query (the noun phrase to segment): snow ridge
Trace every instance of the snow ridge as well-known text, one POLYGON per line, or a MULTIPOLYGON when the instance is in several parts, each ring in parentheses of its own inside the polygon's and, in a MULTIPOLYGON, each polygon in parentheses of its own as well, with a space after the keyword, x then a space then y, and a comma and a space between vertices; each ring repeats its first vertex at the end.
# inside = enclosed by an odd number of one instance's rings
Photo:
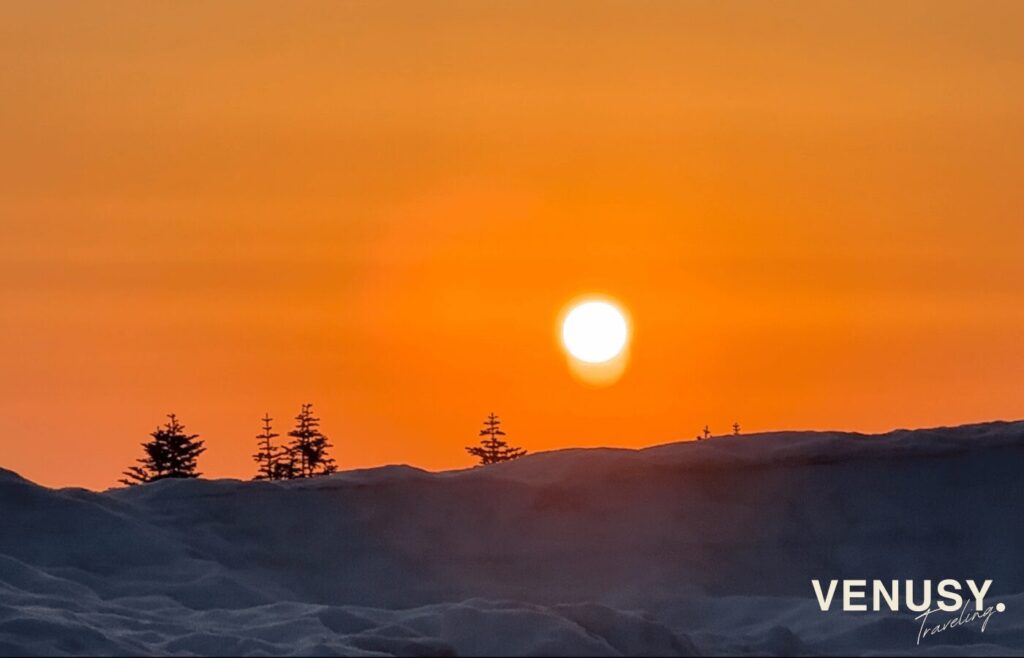
POLYGON ((434 474, 403 465, 349 472, 306 482, 172 481, 99 493, 77 489, 49 490, 0 469, 0 655, 190 655, 646 655, 851 653, 928 651, 985 654, 1024 653, 1024 532, 1015 521, 1024 490, 1024 423, 1014 422, 869 435, 829 432, 783 432, 662 445, 644 450, 568 450, 537 454, 488 468, 434 474), (917 621, 892 614, 820 613, 809 586, 810 578, 947 578, 993 579, 992 595, 1008 607, 984 632, 955 629, 916 647, 917 621))

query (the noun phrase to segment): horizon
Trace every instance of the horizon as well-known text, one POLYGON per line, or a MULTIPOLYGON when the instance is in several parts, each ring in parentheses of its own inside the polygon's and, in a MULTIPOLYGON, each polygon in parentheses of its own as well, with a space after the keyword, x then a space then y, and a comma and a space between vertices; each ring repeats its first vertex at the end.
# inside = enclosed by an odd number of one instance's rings
MULTIPOLYGON (((832 434, 869 437, 882 437, 897 433, 940 432, 946 430, 961 430, 992 426, 1024 424, 1024 419, 993 419, 952 425, 894 428, 877 432, 863 432, 833 429, 770 429, 736 434, 728 433, 713 435, 706 439, 689 438, 636 446, 595 445, 585 446, 558 446, 524 455, 521 459, 532 458, 555 453, 565 452, 610 450, 615 451, 638 452, 691 443, 695 444, 726 439, 748 439, 766 436, 797 434, 832 434)), ((436 469, 424 468, 408 462, 392 462, 372 465, 346 468, 343 464, 336 472, 329 473, 326 477, 355 472, 365 472, 395 468, 409 468, 426 474, 440 474, 461 472, 488 467, 482 464, 471 464, 459 467, 436 469)), ((106 491, 128 488, 124 483, 96 488, 77 485, 52 486, 36 480, 0 463, 0 471, 6 471, 33 483, 53 490, 70 489, 83 489, 100 493, 106 491)), ((256 464, 248 476, 226 475, 213 478, 202 472, 194 479, 204 481, 268 482, 256 478, 256 464)), ((280 483, 314 481, 318 478, 309 479, 275 480, 280 483)))
POLYGON ((943 2, 751 5, 722 3, 436 3, 416 9, 388 3, 259 2, 200 5, 7 3, 0 8, 7 75, 0 76, 4 138, 0 167, 0 425, 2 465, 48 486, 111 487, 155 426, 171 411, 209 443, 200 468, 208 477, 247 477, 264 412, 285 432, 302 403, 313 401, 343 470, 402 462, 438 471, 469 466, 479 423, 492 409, 504 418, 510 441, 533 452, 565 447, 633 447, 692 438, 701 428, 834 427, 871 434, 895 427, 949 426, 998 417, 1023 417, 1024 246, 1024 132, 1021 127, 1024 4, 943 2), (589 300, 604 306, 566 330, 567 317, 589 300))

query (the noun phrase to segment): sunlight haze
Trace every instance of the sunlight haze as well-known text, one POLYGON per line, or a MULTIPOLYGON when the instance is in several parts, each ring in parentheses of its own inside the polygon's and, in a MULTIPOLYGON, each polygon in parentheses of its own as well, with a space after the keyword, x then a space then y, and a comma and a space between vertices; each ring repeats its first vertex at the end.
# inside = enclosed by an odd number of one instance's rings
POLYGON ((206 476, 250 478, 260 418, 269 411, 283 435, 303 402, 314 402, 341 469, 393 463, 436 469, 470 466, 465 450, 488 412, 500 413, 510 440, 534 452, 570 446, 636 447, 692 438, 708 423, 713 431, 814 428, 870 431, 1024 417, 1024 170, 1023 3, 452 2, 423 4, 394 2, 190 3, 3 3, 0 15, 0 429, 4 466, 45 485, 112 486, 154 427, 171 411, 208 443, 200 469, 206 476), (593 290, 613 294, 630 316, 629 363, 610 386, 582 386, 553 330, 568 301, 593 290))

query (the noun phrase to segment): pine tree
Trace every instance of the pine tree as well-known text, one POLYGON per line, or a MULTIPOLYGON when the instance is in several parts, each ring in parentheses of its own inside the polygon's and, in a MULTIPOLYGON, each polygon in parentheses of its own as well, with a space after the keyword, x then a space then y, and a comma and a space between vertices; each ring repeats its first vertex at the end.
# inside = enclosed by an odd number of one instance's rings
POLYGON ((137 460, 140 465, 131 467, 123 473, 126 477, 119 481, 130 486, 170 478, 195 478, 202 474, 197 472, 197 459, 205 451, 204 442, 198 439, 198 434, 186 435, 184 426, 179 423, 175 414, 169 414, 168 422, 151 433, 152 439, 142 445, 146 454, 144 458, 137 460))
POLYGON ((487 438, 480 439, 480 445, 467 447, 466 452, 480 459, 480 465, 487 465, 516 459, 527 454, 525 449, 517 447, 511 447, 502 437, 507 434, 500 429, 501 421, 497 415, 492 412, 484 422, 484 427, 479 431, 479 436, 487 438))
POLYGON ((282 448, 278 458, 274 464, 274 479, 279 480, 288 480, 300 477, 294 451, 289 447, 282 448))
POLYGON ((253 459, 260 465, 255 480, 273 480, 278 479, 279 470, 278 461, 282 458, 281 449, 273 444, 273 439, 280 436, 272 431, 272 420, 268 412, 262 419, 263 425, 262 432, 256 436, 258 443, 258 452, 253 455, 253 459))
POLYGON ((293 439, 290 445, 290 451, 294 461, 292 477, 306 478, 321 475, 328 475, 337 471, 334 459, 328 454, 328 450, 333 447, 326 436, 319 429, 320 419, 312 414, 312 404, 303 404, 300 414, 296 416, 296 427, 288 434, 293 439))
POLYGON ((733 425, 733 432, 734 436, 736 436, 740 435, 741 431, 741 427, 739 423, 735 422, 733 425))

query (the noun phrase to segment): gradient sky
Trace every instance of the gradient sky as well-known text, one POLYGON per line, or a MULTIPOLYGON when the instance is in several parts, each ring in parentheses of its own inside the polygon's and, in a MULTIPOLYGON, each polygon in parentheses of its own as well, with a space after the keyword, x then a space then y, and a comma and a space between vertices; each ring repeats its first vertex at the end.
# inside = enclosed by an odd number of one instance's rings
POLYGON ((570 446, 639 446, 690 438, 706 423, 719 432, 738 419, 746 429, 829 428, 870 431, 1024 416, 1024 2, 903 3, 545 2, 2 3, 0 15, 0 464, 47 485, 109 486, 140 453, 139 443, 171 410, 208 442, 201 468, 209 476, 249 477, 259 419, 267 411, 286 424, 306 400, 316 404, 343 468, 402 462, 434 469, 466 466, 479 424, 492 409, 504 417, 510 439, 533 450, 570 446), (555 337, 557 316, 572 297, 596 291, 613 295, 630 310, 635 333, 628 370, 613 387, 587 387, 572 377, 555 337))

